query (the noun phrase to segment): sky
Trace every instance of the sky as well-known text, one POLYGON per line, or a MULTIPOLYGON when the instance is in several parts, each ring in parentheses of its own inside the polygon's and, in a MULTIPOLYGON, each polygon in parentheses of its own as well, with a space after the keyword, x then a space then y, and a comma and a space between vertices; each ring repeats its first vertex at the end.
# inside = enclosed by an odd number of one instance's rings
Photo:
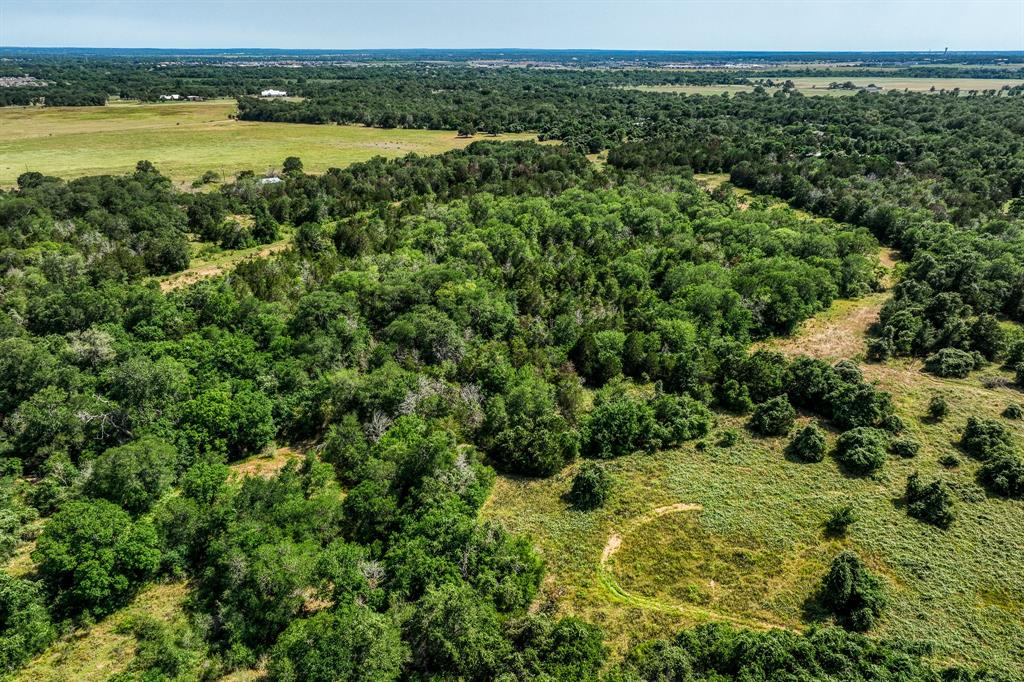
POLYGON ((580 49, 845 51, 1024 50, 1024 0, 418 0, 0 0, 0 46, 213 48, 230 47, 345 49, 393 48, 553 48, 580 49))

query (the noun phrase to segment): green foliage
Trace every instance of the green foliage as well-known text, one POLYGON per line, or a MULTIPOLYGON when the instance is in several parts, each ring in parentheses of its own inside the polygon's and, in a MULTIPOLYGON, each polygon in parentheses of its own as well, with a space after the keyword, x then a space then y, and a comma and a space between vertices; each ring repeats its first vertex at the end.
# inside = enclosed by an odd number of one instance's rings
POLYGON ((796 411, 785 396, 777 396, 756 406, 750 420, 750 426, 756 432, 766 436, 786 436, 792 429, 795 423, 796 411))
POLYGON ((924 650, 896 639, 878 639, 834 628, 811 628, 801 634, 784 629, 747 630, 721 623, 710 623, 682 631, 672 639, 650 640, 634 645, 610 679, 616 681, 668 682, 677 681, 709 682, 728 679, 763 680, 797 679, 830 682, 867 682, 871 680, 910 679, 928 682, 957 679, 976 680, 970 672, 964 671, 965 677, 952 677, 933 668, 924 650))
POLYGON ((892 439, 889 444, 889 449, 891 453, 905 459, 913 458, 918 454, 921 448, 921 442, 912 436, 899 436, 892 439))
POLYGON ((948 403, 944 397, 940 396, 934 396, 929 400, 928 415, 933 421, 942 421, 948 414, 949 410, 948 403))
POLYGON ((653 408, 645 402, 617 389, 599 395, 584 427, 584 444, 583 451, 586 456, 604 459, 610 459, 626 455, 651 445, 654 432, 657 424, 653 408))
POLYGON ((126 602, 139 586, 153 575, 159 566, 161 557, 155 528, 147 521, 133 521, 127 513, 116 505, 104 500, 71 502, 50 519, 39 538, 32 556, 37 565, 43 582, 54 601, 56 609, 60 614, 98 616, 107 614, 126 602))
POLYGON ((937 352, 927 357, 925 361, 925 367, 928 371, 941 377, 950 378, 964 378, 978 366, 975 356, 970 353, 954 348, 942 348, 937 352))
POLYGON ((857 521, 858 517, 856 510, 852 505, 845 505, 833 508, 828 518, 825 522, 825 529, 828 534, 835 537, 842 537, 846 535, 850 526, 857 521))
POLYGON ((224 453, 231 459, 238 459, 258 451, 272 439, 275 433, 272 402, 265 394, 249 386, 241 385, 233 389, 223 384, 207 390, 181 406, 182 418, 182 430, 181 437, 187 448, 197 453, 211 452, 224 453))
POLYGON ((968 420, 960 441, 961 447, 971 456, 981 460, 987 460, 995 453, 1004 448, 1012 448, 1012 437, 1008 427, 994 419, 971 416, 968 420))
POLYGON ((272 650, 268 671, 269 679, 281 682, 328 682, 341 679, 363 682, 384 682, 398 679, 404 666, 410 658, 408 647, 402 642, 399 629, 388 617, 359 606, 344 606, 336 610, 320 612, 307 619, 297 619, 283 632, 272 650))
POLYGON ((197 673, 204 654, 202 641, 188 624, 183 622, 168 623, 147 614, 138 614, 119 624, 118 631, 135 637, 135 651, 126 671, 111 676, 111 682, 135 682, 192 680, 200 677, 197 673))
POLYGON ((812 423, 799 430, 786 448, 786 454, 801 461, 808 462, 820 462, 824 457, 827 447, 824 430, 812 423))
POLYGON ((1009 403, 1002 413, 1002 416, 1008 419, 1017 420, 1024 419, 1024 408, 1018 403, 1009 403))
POLYGON ((843 627, 856 631, 865 631, 871 628, 886 606, 887 599, 883 583, 865 567, 857 555, 850 551, 844 551, 835 558, 823 580, 821 588, 821 598, 823 605, 827 607, 843 627))
POLYGON ((55 638, 56 632, 47 609, 43 593, 35 583, 10 576, 6 572, 0 571, 0 672, 10 672, 47 647, 55 638))
POLYGON ((940 480, 936 480, 926 484, 921 481, 919 474, 916 472, 908 478, 905 493, 907 504, 907 512, 910 516, 944 529, 949 527, 954 519, 954 511, 953 494, 947 485, 940 480))
POLYGON ((95 460, 84 490, 88 495, 108 499, 134 515, 146 512, 159 497, 166 492, 174 481, 177 462, 177 451, 173 446, 157 438, 147 436, 123 446, 107 450, 95 460))
POLYGON ((835 454, 837 460, 850 472, 859 475, 868 475, 880 470, 885 463, 888 440, 886 433, 878 429, 867 427, 858 427, 842 433, 837 442, 835 454))
POLYGON ((571 488, 568 494, 568 498, 575 507, 584 510, 591 510, 602 506, 607 499, 611 485, 611 480, 604 468, 594 462, 584 462, 573 479, 571 488))

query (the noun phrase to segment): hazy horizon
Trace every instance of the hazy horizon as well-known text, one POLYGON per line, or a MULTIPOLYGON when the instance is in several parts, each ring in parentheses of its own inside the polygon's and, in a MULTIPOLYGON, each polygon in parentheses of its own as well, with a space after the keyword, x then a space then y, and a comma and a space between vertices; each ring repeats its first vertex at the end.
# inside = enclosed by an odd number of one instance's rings
POLYGON ((8 47, 188 50, 192 49, 355 50, 573 50, 699 52, 943 52, 1000 52, 1024 50, 1024 0, 890 0, 787 0, 769 3, 746 0, 635 0, 625 3, 602 0, 481 0, 438 0, 322 1, 161 0, 130 2, 118 0, 0 0, 0 45, 8 47))

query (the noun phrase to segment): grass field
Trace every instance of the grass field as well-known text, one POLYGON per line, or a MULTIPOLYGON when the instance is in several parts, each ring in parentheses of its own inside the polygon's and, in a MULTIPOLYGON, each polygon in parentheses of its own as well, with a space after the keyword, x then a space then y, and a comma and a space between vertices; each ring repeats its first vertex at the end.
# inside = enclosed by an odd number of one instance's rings
MULTIPOLYGON (((887 77, 873 78, 856 77, 852 78, 838 77, 803 77, 792 79, 798 91, 806 95, 845 96, 856 94, 858 90, 829 90, 828 85, 832 82, 851 82, 860 87, 872 84, 882 88, 883 92, 908 90, 912 92, 929 92, 933 86, 936 91, 959 89, 961 93, 965 94, 972 90, 1000 89, 1005 85, 1016 86, 1024 82, 1018 79, 936 78, 891 78, 887 77)), ((651 92, 716 95, 726 93, 747 92, 753 90, 754 86, 742 85, 655 85, 651 86, 632 86, 636 89, 651 92)), ((775 81, 783 81, 787 79, 774 78, 775 81)))
MULTIPOLYGON (((925 446, 912 461, 891 457, 879 475, 869 479, 844 475, 830 458, 816 465, 788 461, 783 452, 787 439, 757 437, 745 430, 745 418, 719 414, 717 430, 704 442, 654 454, 637 454, 606 463, 614 482, 611 500, 602 510, 586 513, 570 509, 562 497, 571 484, 573 469, 545 481, 500 477, 483 514, 516 531, 532 534, 549 567, 542 597, 561 613, 572 613, 603 625, 619 654, 632 640, 662 636, 673 629, 714 619, 747 626, 800 628, 815 620, 810 598, 833 557, 845 547, 853 548, 887 581, 891 603, 875 632, 932 643, 936 662, 985 664, 1015 680, 1024 680, 1019 658, 1024 642, 1024 503, 989 497, 975 481, 977 464, 961 454, 955 444, 969 415, 998 416, 1007 403, 1024 401, 1022 393, 1009 387, 986 388, 985 377, 1010 375, 994 367, 962 380, 939 379, 920 372, 920 362, 899 361, 881 365, 861 364, 867 378, 893 394, 899 414, 925 446), (906 516, 901 500, 907 476, 914 471, 948 481, 958 497, 956 521, 948 531, 939 530, 906 516), (861 515, 846 539, 828 538, 821 527, 832 507, 853 502, 861 515), (945 395, 952 411, 943 423, 922 421, 932 395, 945 395), (728 429, 741 434, 734 447, 716 447, 717 435, 728 429), (951 453, 961 464, 947 469, 938 459, 951 453)), ((856 301, 841 301, 804 325, 794 337, 767 344, 788 354, 803 353, 832 359, 863 356, 865 334, 885 297, 882 293, 856 301)), ((1024 429, 1020 422, 1006 422, 1023 441, 1024 429)))
MULTIPOLYGON (((234 100, 220 100, 192 103, 165 103, 161 104, 113 103, 105 107, 41 108, 37 107, 0 107, 0 186, 12 185, 20 173, 31 170, 67 178, 130 171, 140 158, 153 162, 159 170, 176 181, 189 182, 209 169, 228 177, 245 168, 261 173, 270 168, 279 168, 285 156, 300 156, 307 172, 321 172, 331 167, 341 167, 377 156, 396 157, 412 152, 427 155, 462 147, 481 137, 459 138, 456 132, 237 121, 228 117, 236 110, 234 100)), ((531 134, 503 135, 496 139, 532 139, 531 134)))

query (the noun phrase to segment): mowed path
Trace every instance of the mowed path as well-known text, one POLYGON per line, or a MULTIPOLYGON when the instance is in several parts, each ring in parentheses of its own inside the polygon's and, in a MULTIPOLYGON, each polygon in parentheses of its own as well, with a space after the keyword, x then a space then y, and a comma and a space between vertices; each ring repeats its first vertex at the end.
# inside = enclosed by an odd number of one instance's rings
MULTIPOLYGON (((613 599, 646 609, 681 614, 697 620, 726 622, 747 627, 759 629, 783 628, 788 626, 760 619, 744 617, 693 604, 667 601, 633 593, 622 587, 614 575, 608 564, 622 546, 625 535, 632 536, 646 524, 656 519, 672 514, 688 512, 701 512, 704 508, 702 504, 681 502, 656 508, 630 520, 627 526, 620 532, 613 532, 608 538, 603 548, 600 560, 600 580, 613 599)), ((633 537, 634 541, 643 540, 633 537)))

